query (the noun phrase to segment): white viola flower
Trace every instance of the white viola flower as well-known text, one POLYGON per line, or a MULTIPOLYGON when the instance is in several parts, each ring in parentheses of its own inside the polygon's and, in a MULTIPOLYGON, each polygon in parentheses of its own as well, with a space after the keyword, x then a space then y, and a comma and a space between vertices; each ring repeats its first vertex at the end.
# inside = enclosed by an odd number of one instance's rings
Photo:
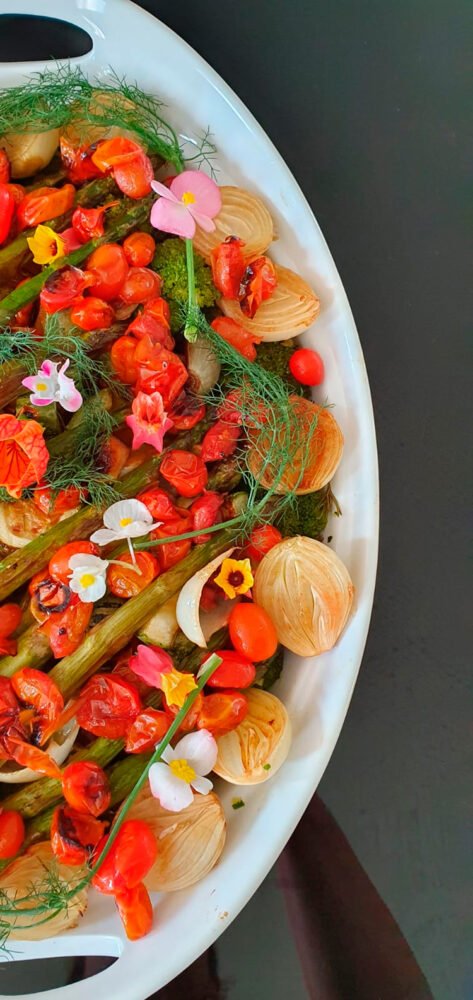
POLYGON ((149 782, 152 795, 157 798, 163 808, 173 812, 178 812, 189 806, 193 800, 193 789, 206 796, 212 789, 212 782, 204 776, 214 768, 217 757, 217 743, 209 731, 203 729, 184 736, 174 748, 168 746, 163 752, 161 761, 154 763, 149 770, 149 782))
POLYGON ((163 522, 153 522, 152 516, 145 505, 137 499, 128 499, 119 501, 111 505, 106 511, 103 518, 104 528, 99 529, 91 535, 90 540, 101 546, 105 546, 111 542, 123 539, 127 539, 131 555, 134 560, 134 551, 130 539, 145 535, 158 526, 163 522))
POLYGON ((22 380, 22 385, 31 390, 30 401, 33 405, 42 406, 57 402, 68 412, 76 412, 82 404, 82 396, 76 388, 74 380, 65 374, 70 362, 68 358, 58 371, 58 364, 49 360, 45 360, 36 374, 22 380))
POLYGON ((70 589, 79 596, 80 600, 85 603, 94 602, 103 597, 106 591, 106 573, 109 562, 92 554, 84 553, 79 553, 70 557, 68 566, 72 572, 69 582, 70 589))

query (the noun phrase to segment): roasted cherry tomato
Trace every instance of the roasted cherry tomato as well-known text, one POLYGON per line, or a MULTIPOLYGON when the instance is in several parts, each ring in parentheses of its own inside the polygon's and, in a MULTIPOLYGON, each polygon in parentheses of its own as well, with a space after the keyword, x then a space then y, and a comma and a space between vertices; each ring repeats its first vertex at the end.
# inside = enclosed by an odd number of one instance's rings
POLYGON ((93 611, 93 602, 81 602, 77 595, 72 594, 67 608, 60 612, 52 612, 39 628, 41 632, 48 636, 51 649, 55 658, 61 658, 70 654, 76 650, 82 641, 93 611))
POLYGON ((73 866, 79 866, 87 863, 91 857, 94 850, 103 836, 107 824, 91 815, 82 813, 68 805, 57 807, 53 815, 51 826, 51 845, 54 855, 60 862, 73 866))
POLYGON ((165 408, 169 409, 171 404, 179 395, 188 377, 187 369, 178 356, 164 347, 159 343, 153 343, 149 337, 143 336, 139 341, 134 356, 134 361, 138 367, 137 389, 150 394, 154 391, 159 391, 163 398, 165 408))
POLYGON ((291 373, 301 384, 311 386, 319 385, 324 380, 324 364, 322 359, 317 352, 306 348, 297 349, 290 357, 289 362, 289 368, 291 373))
POLYGON ((85 244, 90 240, 100 237, 104 234, 104 217, 105 213, 108 209, 117 205, 119 201, 112 201, 98 208, 87 208, 80 206, 76 208, 72 216, 72 227, 80 239, 81 243, 85 244))
POLYGON ((140 494, 138 498, 147 508, 154 520, 164 522, 176 520, 178 514, 169 496, 163 489, 157 487, 148 490, 140 494))
POLYGON ((112 307, 102 299, 92 296, 82 297, 78 298, 71 309, 70 317, 73 324, 84 330, 89 331, 108 328, 112 325, 114 318, 114 311, 112 307))
POLYGON ((97 817, 109 807, 111 799, 111 794, 108 779, 104 770, 97 763, 90 761, 78 761, 68 765, 63 772, 62 779, 62 789, 64 797, 69 806, 82 813, 89 813, 97 817))
POLYGON ((67 584, 72 574, 69 564, 70 558, 74 555, 78 554, 99 555, 98 547, 93 543, 87 540, 78 540, 66 544, 59 548, 55 554, 51 557, 48 568, 50 577, 54 580, 67 584))
POLYGON ((198 729, 205 729, 215 736, 221 736, 233 730, 244 720, 248 710, 247 699, 243 693, 236 690, 223 689, 217 692, 204 696, 203 705, 197 723, 198 729))
MULTIPOLYGON (((209 679, 207 683, 209 687, 222 688, 236 688, 240 689, 249 687, 254 682, 256 671, 254 665, 250 659, 246 656, 233 650, 216 650, 216 655, 222 659, 222 663, 212 675, 209 679)), ((203 660, 203 664, 207 661, 203 660)))
POLYGON ((12 686, 11 679, 0 675, 0 715, 8 714, 12 712, 14 713, 20 710, 20 707, 12 686))
POLYGON ((155 748, 156 744, 160 742, 168 730, 170 723, 168 718, 165 712, 156 710, 151 708, 145 708, 135 719, 126 736, 125 749, 126 753, 141 753, 150 751, 155 748))
POLYGON ((209 429, 203 439, 200 455, 203 462, 211 462, 219 460, 232 454, 236 449, 240 435, 240 428, 237 424, 227 422, 226 420, 220 419, 209 429))
POLYGON ((65 265, 56 269, 47 279, 40 293, 40 303, 46 313, 52 314, 61 309, 70 307, 77 298, 81 296, 84 290, 90 282, 90 277, 81 270, 71 265, 65 265))
POLYGON ((9 234, 15 209, 15 199, 7 184, 0 182, 0 245, 6 240, 9 234))
POLYGON ((8 184, 10 180, 10 165, 7 153, 4 149, 0 149, 0 183, 4 184, 8 184))
POLYGON ((249 542, 245 547, 245 551, 248 557, 255 562, 259 562, 263 557, 269 551, 282 540, 281 532, 271 524, 267 524, 256 528, 251 533, 249 542))
POLYGON ((157 561, 151 553, 146 551, 135 552, 135 562, 129 552, 118 557, 116 562, 110 565, 107 572, 107 584, 110 591, 117 597, 128 598, 135 596, 145 589, 159 573, 159 566, 157 561))
POLYGON ((108 302, 116 298, 124 282, 128 272, 128 264, 122 247, 115 243, 106 243, 94 250, 87 262, 88 273, 93 276, 93 283, 90 287, 90 294, 102 299, 108 302))
POLYGON ((198 398, 183 391, 174 402, 168 417, 173 420, 173 431, 187 430, 193 427, 202 420, 205 415, 206 409, 205 404, 201 402, 198 398))
POLYGON ((247 428, 253 427, 259 429, 261 425, 267 422, 267 409, 262 400, 250 392, 243 392, 235 388, 222 400, 217 409, 217 417, 227 423, 233 423, 241 426, 244 422, 247 428))
MULTIPOLYGON (((216 492, 206 492, 204 495, 193 502, 190 508, 193 520, 193 530, 201 530, 212 526, 219 521, 219 511, 224 501, 224 497, 216 492)), ((202 534, 194 538, 194 544, 200 544, 206 542, 210 536, 209 534, 202 534)))
MULTIPOLYGON (((195 729, 203 706, 204 696, 199 692, 190 709, 182 721, 177 732, 190 732, 195 729)), ((164 707, 165 713, 168 719, 168 728, 179 712, 179 707, 174 705, 168 705, 164 700, 164 707)))
POLYGON ((154 169, 151 160, 142 152, 141 155, 130 163, 116 166, 113 171, 113 176, 116 184, 123 194, 133 199, 139 199, 144 197, 151 192, 151 183, 154 178, 154 169))
POLYGON ((206 467, 202 459, 191 452, 178 449, 173 449, 165 455, 160 467, 160 472, 164 479, 173 485, 180 495, 186 497, 194 497, 202 493, 206 485, 208 476, 206 467))
MULTIPOLYGON (((157 854, 157 842, 150 828, 143 820, 125 820, 122 825, 107 855, 99 869, 93 878, 92 883, 96 889, 105 894, 112 894, 136 887, 146 876, 154 864, 157 854)), ((97 861, 106 843, 106 837, 98 844, 95 854, 97 861)))
POLYGON ((61 490, 52 497, 52 491, 50 486, 40 484, 34 491, 33 500, 38 509, 48 515, 58 515, 75 509, 80 506, 81 498, 82 500, 88 491, 74 487, 68 487, 67 489, 61 490))
POLYGON ((112 170, 117 166, 127 164, 137 159, 143 152, 142 147, 132 140, 123 136, 117 136, 112 138, 99 141, 95 149, 92 154, 92 160, 102 173, 112 170))
POLYGON ((60 613, 66 610, 71 602, 72 593, 68 585, 52 579, 39 573, 38 577, 43 576, 43 579, 38 579, 35 589, 31 591, 31 595, 30 610, 35 620, 41 624, 50 618, 51 613, 60 613))
POLYGON ((150 234, 138 231, 133 233, 126 237, 123 243, 123 247, 128 263, 132 267, 147 267, 152 261, 155 252, 156 242, 150 234))
POLYGON ((49 730, 58 718, 64 707, 64 701, 61 693, 56 685, 47 674, 34 668, 25 667, 15 672, 12 679, 12 686, 16 695, 23 704, 35 710, 35 717, 33 725, 33 731, 36 743, 42 743, 44 733, 49 730))
POLYGON ((127 328, 124 335, 134 335, 138 340, 146 336, 152 344, 159 344, 171 352, 175 345, 174 339, 170 333, 169 328, 164 322, 157 319, 151 314, 147 312, 145 307, 145 310, 138 313, 127 328))
POLYGON ((254 344, 261 344, 262 338, 247 330, 240 324, 231 318, 223 316, 219 316, 212 321, 211 326, 224 340, 232 346, 244 357, 251 361, 255 361, 257 354, 254 344))
POLYGON ((229 631, 232 644, 237 651, 245 655, 254 662, 259 662, 267 659, 275 653, 278 645, 278 640, 275 626, 267 612, 260 606, 252 602, 243 602, 233 607, 229 620, 229 631))
POLYGON ((263 256, 252 261, 247 267, 242 279, 240 290, 240 301, 242 312, 250 318, 254 317, 259 306, 273 295, 278 282, 275 266, 269 258, 263 256))
POLYGON ((213 283, 226 299, 239 299, 240 287, 246 267, 243 251, 245 242, 234 236, 229 236, 225 241, 217 245, 210 253, 213 283))
POLYGON ((0 859, 8 859, 14 857, 18 852, 23 842, 25 834, 24 822, 20 813, 12 810, 8 810, 0 813, 0 859))
POLYGON ((48 754, 29 743, 30 736, 20 718, 20 711, 19 707, 15 710, 8 710, 2 717, 0 721, 0 757, 13 760, 22 767, 26 767, 40 774, 57 779, 61 778, 61 773, 57 765, 48 754))
MULTIPOLYGON (((20 327, 29 325, 32 317, 33 311, 35 307, 35 302, 29 302, 15 313, 15 325, 20 327)), ((29 278, 24 278, 15 286, 18 288, 29 280, 29 278)))
POLYGON ((170 309, 168 304, 165 299, 160 296, 150 299, 145 303, 144 310, 145 314, 150 314, 158 321, 164 324, 168 327, 170 326, 170 309))
POLYGON ((60 188, 48 187, 40 187, 26 194, 17 207, 16 218, 20 230, 29 227, 34 227, 40 224, 63 215, 71 209, 74 203, 76 191, 73 185, 69 183, 60 188))
POLYGON ((20 624, 22 616, 21 608, 17 604, 13 603, 7 603, 0 607, 0 656, 12 656, 16 655, 17 649, 17 641, 8 637, 16 630, 20 624))
POLYGON ((120 289, 118 295, 119 300, 127 305, 144 303, 149 299, 158 298, 161 288, 161 279, 159 275, 150 269, 145 267, 130 267, 126 276, 125 280, 120 289))
POLYGON ((141 882, 134 888, 115 893, 115 902, 127 936, 129 940, 137 940, 146 935, 151 930, 153 919, 153 908, 149 894, 144 884, 141 882))
MULTIPOLYGON (((189 553, 191 546, 191 539, 181 539, 156 546, 156 553, 162 573, 164 572, 182 560, 189 553)), ((151 532, 151 538, 154 539, 178 536, 192 530, 192 520, 180 517, 176 517, 175 521, 170 521, 163 524, 151 532)))
POLYGON ((86 144, 79 146, 75 146, 63 135, 60 140, 60 152, 62 161, 66 169, 68 178, 73 184, 78 185, 83 183, 100 175, 102 171, 93 163, 91 155, 96 147, 86 144))
POLYGON ((76 716, 78 724, 84 729, 96 736, 104 737, 108 739, 119 739, 125 736, 129 728, 141 710, 141 701, 135 686, 116 675, 108 674, 95 674, 83 687, 78 698, 76 716))
POLYGON ((113 344, 111 349, 110 356, 111 363, 114 370, 122 382, 129 385, 133 385, 137 380, 139 372, 138 366, 135 360, 135 356, 137 345, 135 337, 128 335, 124 335, 116 340, 113 344))

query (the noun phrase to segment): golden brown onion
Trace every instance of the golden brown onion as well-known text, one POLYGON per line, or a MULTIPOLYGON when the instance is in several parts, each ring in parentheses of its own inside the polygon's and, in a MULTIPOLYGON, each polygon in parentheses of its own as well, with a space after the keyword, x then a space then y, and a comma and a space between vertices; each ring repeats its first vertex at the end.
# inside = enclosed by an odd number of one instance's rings
POLYGON ((204 878, 217 862, 222 852, 226 834, 226 821, 222 806, 217 796, 212 792, 207 795, 195 794, 192 804, 178 813, 163 809, 157 799, 153 797, 148 784, 142 790, 127 815, 127 819, 140 819, 147 823, 156 837, 158 845, 157 859, 144 881, 149 891, 172 891, 189 887, 204 878))
POLYGON ((274 775, 286 759, 291 743, 291 728, 290 721, 283 703, 273 694, 258 688, 251 688, 244 692, 248 701, 248 714, 236 729, 217 738, 218 756, 214 771, 228 782, 239 785, 250 785, 264 782, 274 775))
POLYGON ((254 600, 265 609, 274 622, 280 642, 291 651, 305 657, 317 655, 331 649, 337 641, 346 624, 353 601, 354 589, 350 576, 343 562, 328 546, 305 536, 296 536, 283 540, 272 548, 263 558, 256 571, 253 592, 254 600))
POLYGON ((320 301, 305 280, 292 270, 276 265, 278 284, 272 296, 259 306, 253 320, 243 314, 238 301, 221 298, 219 305, 223 313, 266 342, 280 341, 294 337, 309 327, 316 319, 320 310, 320 301))
MULTIPOLYGON (((45 841, 31 846, 25 853, 11 863, 2 873, 0 881, 0 889, 12 898, 30 895, 32 885, 43 883, 49 867, 66 883, 77 880, 78 868, 59 864, 54 857, 49 842, 45 841)), ((27 917, 27 909, 36 906, 33 897, 29 908, 26 903, 18 915, 1 917, 13 926, 9 937, 13 939, 40 941, 54 936, 78 925, 79 917, 85 913, 87 906, 87 888, 85 888, 70 899, 67 909, 61 910, 56 916, 44 923, 38 924, 44 914, 27 917), (14 929, 15 923, 26 929, 14 929)))
POLYGON ((6 134, 0 138, 0 147, 5 149, 10 162, 12 179, 21 179, 30 177, 37 172, 48 166, 58 146, 59 138, 59 129, 52 129, 47 131, 39 133, 6 134))
POLYGON ((250 260, 264 253, 270 245, 274 237, 273 222, 270 213, 259 197, 241 188, 232 186, 222 186, 220 190, 222 199, 222 207, 215 221, 216 229, 208 234, 198 227, 193 241, 196 250, 210 263, 210 251, 232 234, 245 241, 243 253, 246 260, 250 260))

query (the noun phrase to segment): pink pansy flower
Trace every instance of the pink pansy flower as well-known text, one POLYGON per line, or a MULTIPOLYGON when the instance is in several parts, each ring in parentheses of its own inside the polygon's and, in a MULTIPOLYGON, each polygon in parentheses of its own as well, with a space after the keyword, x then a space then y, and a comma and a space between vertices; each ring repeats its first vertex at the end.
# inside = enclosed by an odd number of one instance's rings
POLYGON ((161 675, 172 671, 173 667, 173 661, 171 655, 159 647, 149 646, 140 643, 137 648, 136 654, 129 658, 129 666, 132 671, 146 683, 152 687, 161 688, 161 675))
POLYGON ((70 362, 68 358, 58 371, 58 364, 46 359, 42 364, 36 375, 28 377, 22 380, 22 385, 31 390, 30 401, 33 405, 42 406, 57 402, 68 412, 75 412, 82 406, 82 396, 75 386, 74 380, 65 374, 70 362))
POLYGON ((208 233, 215 229, 215 224, 212 220, 221 210, 221 195, 218 185, 202 171, 194 170, 187 170, 175 177, 169 187, 157 181, 152 181, 151 188, 161 196, 153 205, 150 218, 151 224, 156 228, 184 238, 194 238, 197 224, 208 233))
POLYGON ((163 751, 161 761, 154 763, 149 770, 149 782, 152 795, 157 798, 164 809, 174 812, 179 812, 192 804, 194 790, 204 795, 208 794, 213 786, 211 781, 205 777, 214 767, 217 759, 217 742, 208 730, 203 729, 186 735, 173 747, 169 746, 163 751))
POLYGON ((127 425, 132 429, 133 435, 132 449, 134 450, 145 444, 150 444, 160 453, 163 449, 163 439, 165 432, 173 426, 173 422, 167 415, 164 409, 163 398, 157 390, 149 394, 139 391, 132 404, 132 414, 126 418, 127 425))

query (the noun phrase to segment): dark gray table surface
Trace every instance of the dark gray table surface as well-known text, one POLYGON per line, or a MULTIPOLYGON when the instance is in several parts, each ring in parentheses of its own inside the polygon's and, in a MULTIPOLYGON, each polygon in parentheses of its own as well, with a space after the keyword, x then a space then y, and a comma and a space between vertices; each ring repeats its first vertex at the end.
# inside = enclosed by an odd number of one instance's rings
MULTIPOLYGON (((468 3, 427 0, 308 2, 304 0, 243 0, 239 2, 148 0, 142 3, 196 48, 239 94, 277 145, 308 197, 334 256, 355 315, 371 381, 380 455, 382 519, 379 573, 372 623, 360 676, 343 731, 318 791, 405 935, 438 1000, 464 1000, 472 996, 471 745, 471 685, 466 637, 469 612, 466 563, 467 475, 471 433, 470 385, 467 350, 467 121, 471 91, 467 79, 468 3)), ((302 999, 308 997, 281 892, 280 878, 274 871, 216 945, 214 959, 228 1000, 302 999)), ((196 989, 191 997, 208 1000, 209 993, 196 989)))

